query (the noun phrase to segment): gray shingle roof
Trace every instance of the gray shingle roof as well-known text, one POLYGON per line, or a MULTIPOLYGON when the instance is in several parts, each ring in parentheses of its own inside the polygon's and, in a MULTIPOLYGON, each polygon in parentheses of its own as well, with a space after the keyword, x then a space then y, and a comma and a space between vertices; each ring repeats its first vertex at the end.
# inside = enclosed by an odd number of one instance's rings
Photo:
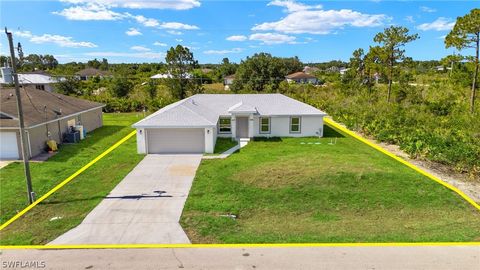
POLYGON ((255 109, 258 115, 270 116, 307 115, 327 115, 324 112, 304 103, 280 94, 198 94, 169 105, 133 125, 136 128, 169 127, 211 127, 216 126, 220 116, 228 116, 234 113, 244 110, 250 110, 255 109))

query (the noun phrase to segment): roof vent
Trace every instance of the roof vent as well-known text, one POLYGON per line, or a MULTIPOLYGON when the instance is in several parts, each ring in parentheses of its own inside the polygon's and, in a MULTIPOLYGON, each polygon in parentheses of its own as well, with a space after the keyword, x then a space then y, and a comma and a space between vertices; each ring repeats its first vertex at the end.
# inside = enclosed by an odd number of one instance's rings
POLYGON ((191 99, 191 101, 193 105, 197 105, 194 99, 191 99))

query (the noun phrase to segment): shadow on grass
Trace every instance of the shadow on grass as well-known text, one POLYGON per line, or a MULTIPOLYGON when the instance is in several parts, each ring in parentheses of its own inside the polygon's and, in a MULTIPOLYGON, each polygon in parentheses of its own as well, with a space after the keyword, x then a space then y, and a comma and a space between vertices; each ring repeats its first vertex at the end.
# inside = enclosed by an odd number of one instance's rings
POLYGON ((324 129, 323 138, 344 138, 345 136, 331 127, 327 125, 324 125, 324 129))
POLYGON ((252 141, 269 142, 278 142, 282 141, 282 138, 280 137, 254 137, 253 136, 252 141))

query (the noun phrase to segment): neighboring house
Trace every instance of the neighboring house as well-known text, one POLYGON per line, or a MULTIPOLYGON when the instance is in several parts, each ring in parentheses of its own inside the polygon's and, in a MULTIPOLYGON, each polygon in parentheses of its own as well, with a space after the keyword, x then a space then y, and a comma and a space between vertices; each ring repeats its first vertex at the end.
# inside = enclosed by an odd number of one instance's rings
POLYGON ((133 125, 137 130, 137 152, 142 153, 213 153, 217 137, 225 137, 238 140, 255 137, 290 137, 323 136, 323 118, 326 114, 316 108, 280 94, 198 94, 169 105, 163 108, 133 125))
MULTIPOLYGON (((164 73, 156 74, 150 77, 152 79, 169 79, 173 78, 173 76, 172 74, 168 72, 169 73, 164 73)), ((193 78, 193 75, 190 73, 185 73, 185 74, 184 78, 189 79, 193 78)))
POLYGON ((229 75, 224 77, 224 89, 226 90, 230 90, 230 88, 233 83, 235 79, 235 74, 231 75, 229 75))
POLYGON ((320 71, 320 69, 316 67, 305 66, 303 70, 304 73, 309 74, 313 74, 319 71, 320 71))
MULTIPOLYGON (((70 126, 82 126, 88 132, 102 126, 103 122, 102 117, 102 104, 46 91, 25 88, 20 90, 22 103, 25 126, 26 146, 30 158, 42 153, 46 148, 46 142, 49 140, 55 140, 58 144, 62 143, 64 134, 67 133, 70 126)), ((14 88, 1 88, 0 93, 1 97, 0 108, 0 159, 18 159, 22 158, 22 153, 20 144, 19 125, 15 93, 14 88)))
POLYGON ((318 84, 318 80, 315 76, 301 72, 295 72, 295 73, 287 75, 285 78, 286 78, 287 82, 291 83, 306 84, 314 84, 314 85, 318 84))
POLYGON ((84 69, 79 71, 75 73, 76 77, 83 81, 88 80, 95 77, 100 78, 110 77, 112 76, 110 72, 109 71, 105 71, 94 68, 86 68, 84 69))
POLYGON ((345 68, 343 67, 339 69, 339 73, 343 76, 344 75, 348 72, 349 68, 345 68))
MULTIPOLYGON (((33 88, 38 90, 53 91, 53 85, 59 81, 51 76, 45 73, 41 72, 31 72, 29 73, 18 73, 18 80, 21 86, 33 88)), ((14 84, 14 81, 11 67, 2 67, 0 70, 0 84, 7 85, 14 84)))

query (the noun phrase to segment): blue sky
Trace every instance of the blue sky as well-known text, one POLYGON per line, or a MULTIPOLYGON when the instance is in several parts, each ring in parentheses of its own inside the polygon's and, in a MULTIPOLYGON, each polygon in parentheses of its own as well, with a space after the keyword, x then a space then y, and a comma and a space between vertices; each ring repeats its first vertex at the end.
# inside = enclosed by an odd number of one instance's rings
MULTIPOLYGON (((111 62, 162 62, 167 48, 179 44, 190 47, 199 63, 219 63, 224 56, 236 62, 257 52, 268 52, 277 56, 298 56, 303 62, 318 62, 332 60, 348 60, 353 50, 360 47, 365 48, 373 44, 373 36, 389 25, 404 25, 422 38, 407 46, 407 55, 419 60, 438 59, 454 51, 444 49, 443 38, 453 26, 456 16, 462 16, 479 5, 477 1, 386 1, 382 0, 366 1, 286 1, 282 0, 264 1, 182 0, 115 0, 7 1, 1 0, 0 13, 1 26, 13 31, 15 42, 21 42, 25 53, 52 54, 61 62, 84 61, 95 58, 106 58, 111 62)), ((6 37, 2 34, 0 52, 4 56, 7 51, 6 37)))

